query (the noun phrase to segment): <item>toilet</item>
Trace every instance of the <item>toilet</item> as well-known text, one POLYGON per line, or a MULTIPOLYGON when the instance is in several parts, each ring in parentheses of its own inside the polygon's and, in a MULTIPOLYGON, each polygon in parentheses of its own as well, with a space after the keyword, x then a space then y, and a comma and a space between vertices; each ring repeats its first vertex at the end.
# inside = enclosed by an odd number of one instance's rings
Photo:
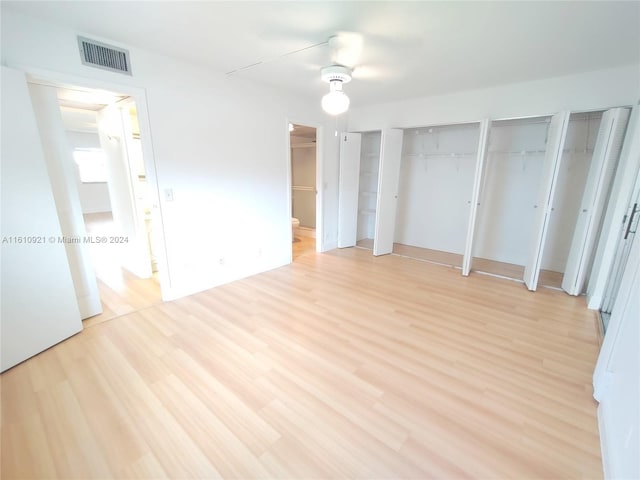
POLYGON ((295 241, 295 230, 298 226, 299 228, 300 222, 298 218, 292 217, 291 221, 292 225, 292 241, 295 241))

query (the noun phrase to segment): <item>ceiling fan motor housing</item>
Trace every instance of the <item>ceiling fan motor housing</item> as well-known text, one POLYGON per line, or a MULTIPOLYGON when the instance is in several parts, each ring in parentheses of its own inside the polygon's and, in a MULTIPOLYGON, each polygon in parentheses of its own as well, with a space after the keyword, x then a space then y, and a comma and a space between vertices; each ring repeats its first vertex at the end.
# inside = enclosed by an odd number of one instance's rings
POLYGON ((349 68, 342 65, 337 65, 337 64, 322 68, 321 73, 321 78, 324 82, 329 83, 337 81, 344 83, 350 82, 352 78, 352 70, 349 68))

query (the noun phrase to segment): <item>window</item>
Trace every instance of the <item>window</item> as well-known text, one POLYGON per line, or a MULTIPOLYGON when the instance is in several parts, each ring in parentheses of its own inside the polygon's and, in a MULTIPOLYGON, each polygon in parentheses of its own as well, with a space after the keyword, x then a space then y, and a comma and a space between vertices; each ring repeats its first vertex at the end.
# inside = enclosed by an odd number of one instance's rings
POLYGON ((98 148, 76 148, 73 153, 74 159, 78 167, 81 183, 104 183, 108 181, 106 165, 107 158, 103 150, 98 148))

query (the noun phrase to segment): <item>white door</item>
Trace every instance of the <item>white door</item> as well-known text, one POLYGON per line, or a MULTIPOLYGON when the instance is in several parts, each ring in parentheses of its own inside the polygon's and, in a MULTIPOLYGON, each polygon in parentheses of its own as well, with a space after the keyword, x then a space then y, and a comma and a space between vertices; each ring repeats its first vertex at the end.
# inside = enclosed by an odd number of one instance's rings
POLYGON ((62 236, 37 125, 33 110, 25 76, 22 72, 1 66, 2 89, 1 128, 1 220, 0 224, 2 257, 1 268, 2 298, 0 320, 0 371, 5 370, 81 331, 82 326, 64 243, 58 240, 62 236))
POLYGON ((565 270, 562 286, 563 290, 572 295, 579 295, 583 292, 585 280, 589 268, 596 242, 613 175, 616 168, 622 145, 630 110, 623 108, 616 108, 606 111, 603 115, 585 188, 565 270))
POLYGON ((123 113, 117 106, 108 106, 97 113, 97 122, 101 145, 108 158, 107 164, 108 186, 114 222, 118 230, 117 235, 127 240, 122 245, 122 266, 140 278, 149 278, 152 274, 150 253, 147 229, 144 220, 144 210, 136 198, 132 175, 132 171, 128 156, 126 136, 130 133, 125 131, 122 117, 123 113))
POLYGON ((395 221, 401 158, 402 150, 403 130, 397 129, 382 130, 377 202, 373 254, 377 256, 392 253, 395 230, 395 221))
POLYGON ((640 294, 640 241, 636 238, 633 243, 623 276, 618 295, 613 308, 608 330, 603 342, 593 375, 594 398, 600 402, 598 412, 604 472, 605 478, 640 478, 640 463, 637 458, 640 447, 640 383, 640 294))
POLYGON ((462 275, 468 276, 470 271, 473 252, 473 240, 475 231, 477 214, 483 178, 485 161, 487 154, 489 133, 491 122, 489 119, 485 119, 480 124, 479 138, 477 152, 477 156, 472 193, 471 192, 470 207, 467 234, 462 266, 462 275))
POLYGON ((610 312, 610 307, 605 308, 604 304, 605 290, 610 290, 609 278, 618 267, 622 245, 627 241, 622 237, 627 236, 627 227, 632 213, 634 198, 638 198, 640 187, 640 126, 640 106, 635 106, 631 113, 624 142, 612 187, 605 217, 603 223, 602 232, 595 255, 593 266, 587 288, 588 308, 597 310, 601 309, 606 312, 610 312))
POLYGON ((338 248, 352 247, 356 245, 357 238, 359 183, 360 160, 361 146, 361 134, 355 133, 342 133, 340 145, 339 197, 338 214, 338 248))
POLYGON ((570 114, 567 110, 553 116, 549 125, 541 182, 537 199, 534 206, 535 214, 533 236, 524 270, 524 283, 530 291, 535 291, 537 287, 545 240, 551 214, 556 183, 563 151, 570 114))
POLYGON ((70 239, 78 239, 78 242, 68 242, 64 244, 70 268, 80 314, 83 319, 102 313, 101 301, 94 270, 90 258, 88 244, 83 242, 87 236, 76 179, 75 167, 71 150, 68 144, 57 97, 57 87, 30 83, 29 88, 42 143, 44 147, 44 154, 62 234, 70 239))

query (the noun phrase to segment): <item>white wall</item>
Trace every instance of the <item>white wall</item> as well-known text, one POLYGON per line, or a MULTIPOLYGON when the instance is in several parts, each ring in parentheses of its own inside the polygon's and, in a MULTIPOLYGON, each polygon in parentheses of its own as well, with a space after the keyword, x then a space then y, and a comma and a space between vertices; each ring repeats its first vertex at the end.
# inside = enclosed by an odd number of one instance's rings
POLYGON ((132 77, 81 65, 77 48, 76 31, 3 10, 2 19, 2 64, 24 67, 28 71, 52 72, 80 77, 96 87, 122 85, 122 92, 128 86, 145 89, 147 101, 146 105, 151 131, 141 133, 151 135, 159 193, 169 188, 173 190, 174 201, 168 203, 160 196, 164 236, 171 293, 163 291, 166 298, 187 294, 288 263, 291 259, 288 130, 288 121, 325 128, 320 147, 324 155, 322 192, 324 218, 322 242, 327 249, 337 243, 338 138, 332 135, 337 122, 321 113, 319 103, 262 87, 243 80, 240 76, 226 77, 206 69, 124 45, 131 51, 132 77))
POLYGON ((350 131, 365 131, 389 127, 403 128, 476 121, 486 118, 499 119, 527 116, 544 116, 564 110, 581 111, 603 110, 611 107, 635 104, 640 97, 640 64, 629 66, 546 79, 454 93, 445 95, 418 98, 383 104, 352 108, 349 113, 348 124, 350 131))
MULTIPOLYGON (((88 213, 111 212, 111 207, 107 183, 81 183, 78 169, 76 165, 74 169, 74 173, 80 197, 80 201, 82 209, 82 213, 88 213)), ((72 151, 77 148, 101 148, 99 137, 97 133, 80 132, 66 131, 68 142, 72 151)))

